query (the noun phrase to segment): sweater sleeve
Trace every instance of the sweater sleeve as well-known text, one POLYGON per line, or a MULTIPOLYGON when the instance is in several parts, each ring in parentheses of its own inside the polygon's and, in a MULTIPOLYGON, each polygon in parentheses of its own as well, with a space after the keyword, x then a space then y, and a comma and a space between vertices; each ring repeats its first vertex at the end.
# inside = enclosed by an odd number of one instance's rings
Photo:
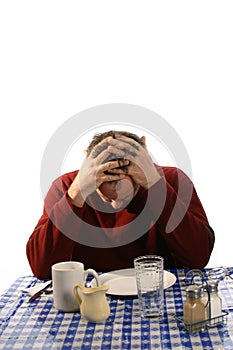
POLYGON ((158 183, 151 188, 149 192, 149 205, 150 209, 158 218, 156 224, 167 245, 169 250, 176 261, 184 267, 193 268, 201 268, 205 267, 209 260, 214 244, 214 233, 208 222, 205 212, 193 184, 187 175, 183 173, 180 169, 170 167, 165 169, 164 174, 158 183), (164 197, 163 207, 160 206, 161 202, 156 199, 164 197))
POLYGON ((35 276, 40 279, 43 279, 51 277, 51 267, 54 263, 62 261, 71 260, 73 251, 75 245, 75 241, 66 234, 63 233, 68 226, 70 231, 72 231, 72 223, 77 231, 77 220, 73 223, 72 219, 74 212, 81 218, 83 214, 84 208, 77 209, 71 205, 67 197, 67 189, 68 185, 63 181, 62 176, 53 182, 45 198, 43 213, 28 241, 26 247, 26 253, 32 271, 35 276))

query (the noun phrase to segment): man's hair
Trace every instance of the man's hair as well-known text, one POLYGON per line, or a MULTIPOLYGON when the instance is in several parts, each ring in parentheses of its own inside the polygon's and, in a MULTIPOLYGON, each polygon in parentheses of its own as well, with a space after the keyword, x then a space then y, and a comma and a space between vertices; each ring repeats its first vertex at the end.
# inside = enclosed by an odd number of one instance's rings
MULTIPOLYGON (((115 138, 115 135, 122 135, 132 139, 139 143, 139 144, 143 146, 144 144, 140 138, 140 137, 133 133, 125 131, 121 131, 112 130, 105 132, 101 133, 97 133, 93 136, 92 140, 89 145, 86 151, 86 156, 90 156, 89 155, 94 147, 99 144, 102 140, 110 136, 114 138, 115 138)), ((105 149, 107 146, 106 144, 105 149)))

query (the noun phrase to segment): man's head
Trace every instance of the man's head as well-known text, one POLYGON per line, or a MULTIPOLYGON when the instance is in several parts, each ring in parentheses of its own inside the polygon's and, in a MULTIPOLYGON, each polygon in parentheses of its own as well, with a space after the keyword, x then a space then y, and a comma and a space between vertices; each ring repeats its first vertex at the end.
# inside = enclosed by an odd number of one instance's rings
MULTIPOLYGON (((118 181, 111 181, 105 182, 101 184, 97 191, 103 200, 110 203, 114 209, 119 209, 127 206, 136 194, 139 188, 139 186, 135 184, 131 177, 126 175, 125 179, 118 181)), ((92 157, 96 157, 103 151, 108 148, 109 144, 108 139, 112 138, 116 139, 120 135, 127 137, 129 140, 132 139, 138 143, 138 147, 134 144, 135 151, 139 147, 145 145, 144 138, 140 138, 135 134, 125 131, 119 131, 111 130, 106 132, 95 134, 86 151, 87 158, 92 151, 92 157), (104 141, 106 138, 106 142, 104 141)), ((104 164, 113 160, 122 159, 122 155, 121 157, 111 152, 103 162, 104 164)), ((124 159, 127 159, 127 153, 134 157, 134 153, 129 153, 128 147, 129 143, 126 142, 125 153, 124 159)))

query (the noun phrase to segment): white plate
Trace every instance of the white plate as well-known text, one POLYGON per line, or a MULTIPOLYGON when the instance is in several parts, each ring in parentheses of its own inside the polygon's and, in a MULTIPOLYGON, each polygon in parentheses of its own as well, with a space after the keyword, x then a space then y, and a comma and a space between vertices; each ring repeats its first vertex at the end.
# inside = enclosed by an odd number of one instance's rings
MULTIPOLYGON (((107 273, 100 275, 99 278, 101 284, 106 284, 109 286, 109 290, 106 293, 108 294, 122 296, 130 296, 137 295, 137 290, 135 274, 135 269, 134 268, 128 269, 117 270, 107 273)), ((176 281, 176 276, 173 274, 165 270, 164 273, 164 289, 171 287, 176 281)), ((96 287, 96 282, 93 278, 90 283, 91 287, 96 287)))

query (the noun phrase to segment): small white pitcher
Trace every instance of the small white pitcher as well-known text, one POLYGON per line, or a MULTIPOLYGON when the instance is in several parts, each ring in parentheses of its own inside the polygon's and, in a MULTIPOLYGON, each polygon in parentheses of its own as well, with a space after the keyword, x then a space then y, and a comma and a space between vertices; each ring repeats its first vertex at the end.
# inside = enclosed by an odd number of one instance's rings
POLYGON ((80 305, 80 311, 82 316, 87 320, 91 322, 98 323, 104 322, 108 318, 110 314, 110 309, 109 304, 106 298, 106 291, 110 288, 106 285, 104 285, 91 288, 83 286, 82 284, 76 284, 74 287, 74 293, 80 305), (82 293, 82 300, 79 294, 78 289, 80 289, 82 293))

